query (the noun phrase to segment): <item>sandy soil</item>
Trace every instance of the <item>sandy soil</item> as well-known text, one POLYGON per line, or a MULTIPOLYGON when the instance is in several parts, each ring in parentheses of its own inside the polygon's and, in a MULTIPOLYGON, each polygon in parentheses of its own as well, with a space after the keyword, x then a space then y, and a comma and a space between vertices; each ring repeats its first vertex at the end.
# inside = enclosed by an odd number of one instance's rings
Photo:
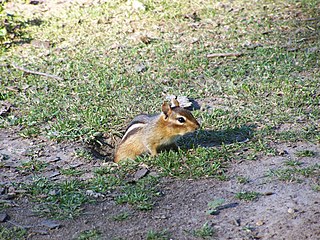
MULTIPOLYGON (((310 179, 302 179, 301 183, 293 182, 283 182, 266 175, 270 169, 277 169, 285 167, 284 161, 288 159, 297 159, 296 152, 305 149, 312 150, 318 154, 314 157, 299 158, 305 167, 319 163, 320 147, 309 143, 300 142, 296 144, 282 144, 277 146, 278 150, 284 154, 274 157, 265 157, 256 161, 247 161, 232 163, 228 169, 229 181, 221 181, 214 179, 190 180, 162 179, 157 187, 163 194, 156 199, 156 205, 153 210, 144 212, 135 210, 129 205, 117 205, 114 201, 112 196, 106 197, 97 203, 84 206, 84 214, 73 220, 52 221, 37 216, 32 211, 34 204, 24 197, 8 199, 13 206, 3 211, 9 216, 10 220, 0 224, 10 227, 21 226, 28 229, 29 239, 72 239, 77 237, 82 231, 96 229, 101 232, 101 239, 111 239, 115 238, 130 239, 145 239, 149 230, 161 231, 166 230, 172 239, 197 239, 191 232, 207 223, 216 230, 216 239, 320 239, 320 193, 312 189, 312 183, 310 179), (235 194, 241 191, 255 191, 261 193, 260 197, 253 201, 242 201, 235 198, 235 194), (217 215, 207 215, 208 203, 213 200, 222 198, 226 200, 217 215), (122 212, 130 213, 130 218, 120 222, 114 221, 111 217, 122 212), (237 176, 245 176, 249 181, 245 184, 241 184, 236 181, 237 176)), ((39 154, 39 160, 48 162, 52 166, 40 174, 55 180, 63 180, 58 170, 66 166, 73 166, 88 171, 80 177, 84 179, 90 178, 90 169, 101 165, 102 161, 98 159, 86 162, 79 162, 74 154, 75 150, 84 147, 79 144, 59 144, 41 139, 30 140, 19 137, 15 131, 1 129, 0 134, 0 156, 4 156, 1 161, 2 165, 0 182, 2 186, 8 186, 13 182, 26 182, 31 181, 33 175, 23 174, 17 170, 21 163, 32 159, 30 152, 39 154)), ((0 199, 5 200, 6 196, 2 194, 0 199)))

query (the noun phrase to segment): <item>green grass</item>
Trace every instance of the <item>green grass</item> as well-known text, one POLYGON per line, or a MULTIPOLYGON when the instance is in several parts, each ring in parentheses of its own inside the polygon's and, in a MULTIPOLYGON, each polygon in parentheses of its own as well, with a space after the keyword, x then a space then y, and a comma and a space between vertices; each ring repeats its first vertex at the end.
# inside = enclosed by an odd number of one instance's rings
POLYGON ((40 172, 45 169, 48 165, 48 164, 42 161, 37 160, 33 159, 27 162, 22 163, 20 167, 18 167, 18 169, 22 174, 27 173, 33 172, 34 173, 40 172))
POLYGON ((7 228, 3 226, 0 226, 0 239, 5 240, 10 240, 15 239, 19 240, 22 239, 26 239, 27 231, 28 230, 16 227, 11 228, 7 228))
MULTIPOLYGON (((172 93, 183 94, 199 99, 221 96, 226 107, 220 106, 211 113, 194 113, 203 119, 203 128, 219 130, 227 127, 234 128, 242 124, 257 123, 262 126, 276 126, 286 121, 294 122, 297 117, 303 117, 307 122, 319 118, 319 112, 316 107, 320 97, 313 94, 317 88, 317 81, 311 80, 319 77, 316 60, 317 53, 301 51, 289 52, 279 46, 278 32, 283 40, 304 23, 290 19, 285 10, 281 13, 289 19, 285 22, 273 21, 264 11, 272 12, 276 7, 281 10, 283 6, 280 1, 271 6, 266 2, 264 8, 254 8, 249 4, 237 1, 234 7, 246 5, 246 9, 237 13, 225 14, 224 10, 214 4, 191 6, 200 16, 200 20, 209 19, 220 22, 215 34, 207 31, 208 23, 203 23, 204 27, 197 30, 197 35, 201 36, 199 42, 191 48, 187 41, 195 37, 188 25, 190 20, 183 16, 189 14, 190 3, 180 2, 157 1, 152 3, 146 1, 147 11, 143 13, 142 27, 144 23, 150 21, 150 29, 161 19, 168 17, 161 34, 150 30, 150 36, 154 33, 157 40, 146 45, 139 42, 126 40, 118 31, 125 33, 130 28, 112 17, 116 16, 120 20, 123 15, 121 8, 123 3, 107 3, 84 10, 76 7, 71 12, 65 11, 65 18, 56 18, 44 19, 40 26, 30 25, 26 28, 34 38, 49 39, 57 47, 68 47, 65 51, 53 52, 49 55, 38 58, 36 62, 31 59, 22 62, 18 55, 14 55, 12 60, 31 69, 52 73, 63 77, 64 81, 31 75, 23 77, 21 71, 14 71, 3 78, 2 97, 21 107, 19 112, 2 122, 3 127, 9 124, 20 124, 26 127, 21 134, 25 136, 43 135, 55 139, 92 139, 95 132, 108 132, 116 135, 125 124, 123 120, 132 117, 141 111, 155 112, 160 110, 159 93, 168 87, 165 79, 169 79, 172 93), (249 51, 244 57, 235 59, 207 59, 205 55, 216 50, 223 52, 227 51, 244 50, 245 42, 259 42, 262 46, 249 51), (142 74, 134 71, 136 65, 145 62, 149 65, 148 70, 142 74), (100 54, 119 40, 125 47, 108 50, 108 55, 100 54), (179 27, 188 34, 184 41, 179 40, 179 27), (21 92, 12 92, 6 89, 12 85, 25 90, 21 92), (77 24, 77 32, 72 31, 75 18, 83 20, 77 24), (73 37, 80 47, 74 48, 68 40, 73 37), (303 74, 307 71, 311 74, 306 80, 303 74), (182 50, 175 50, 177 40, 182 50), (218 36, 223 36, 226 40, 218 42, 218 36), (262 35, 270 29, 274 34, 262 35), (279 31, 284 27, 289 28, 288 32, 279 31), (225 24, 229 25, 229 30, 222 28, 225 24), (102 38, 101 32, 109 32, 102 38), (170 28, 171 36, 165 34, 170 28), (16 121, 9 121, 15 115, 16 121), (206 46, 209 40, 213 45, 206 46), (214 66, 220 60, 219 67, 214 66), (160 15, 152 14, 161 11, 160 15), (234 50, 229 46, 237 46, 234 50), (110 25, 103 24, 106 20, 110 25)), ((26 54, 39 54, 40 49, 30 47, 24 50, 26 54)), ((320 43, 309 40, 298 44, 308 47, 320 43)), ((314 14, 314 10, 307 3, 304 10, 306 15, 314 14)), ((134 19, 139 15, 133 14, 130 18, 134 19)), ((300 36, 293 40, 299 41, 300 36)), ((303 34, 309 34, 306 29, 303 34)), ((293 47, 299 43, 293 42, 293 47)))
POLYGON ((88 230, 82 231, 76 239, 79 240, 96 240, 101 239, 100 236, 101 236, 101 232, 99 230, 95 229, 91 230, 88 230))
MULTIPOLYGON (((58 141, 81 142, 89 144, 99 143, 99 135, 107 140, 120 138, 128 121, 141 112, 152 113, 161 112, 162 92, 190 97, 203 104, 200 109, 193 110, 194 116, 201 121, 202 128, 195 134, 180 140, 181 150, 177 152, 164 152, 155 157, 146 156, 138 158, 136 163, 126 163, 93 169, 94 177, 86 181, 74 180, 58 182, 36 177, 47 168, 46 163, 34 159, 23 164, 19 169, 20 173, 35 175, 35 181, 21 186, 35 203, 40 215, 51 215, 56 218, 72 218, 81 214, 83 204, 95 200, 85 194, 87 189, 101 194, 118 193, 115 201, 119 204, 131 204, 135 209, 150 210, 159 196, 158 179, 148 176, 133 182, 128 181, 127 177, 134 174, 142 162, 157 171, 161 177, 169 177, 185 179, 213 178, 228 181, 228 165, 232 162, 254 160, 277 154, 273 143, 307 141, 320 143, 320 134, 318 123, 320 116, 319 103, 320 99, 319 88, 320 75, 319 56, 320 41, 318 20, 319 12, 319 1, 263 1, 257 5, 247 1, 239 0, 228 3, 216 3, 211 1, 143 0, 146 11, 133 11, 126 1, 118 0, 84 6, 74 5, 70 8, 61 8, 59 14, 50 16, 40 13, 30 14, 24 10, 11 16, 5 13, 6 5, 0 11, 0 41, 6 43, 0 46, 0 101, 10 102, 14 106, 7 116, 0 116, 0 128, 18 127, 20 136, 27 138, 41 137, 58 141), (209 53, 244 52, 241 57, 206 58, 209 53), (27 69, 58 76, 54 78, 27 73, 15 68, 14 63, 27 69), (49 41, 50 48, 46 49, 29 44, 31 40, 49 41), (3 20, 8 21, 7 33, 3 35, 3 20), (145 72, 137 71, 138 65, 145 65, 145 72), (148 37, 150 42, 140 41, 144 37, 148 37)), ((303 168, 297 160, 286 161, 287 168, 270 171, 270 175, 289 182, 304 177, 314 178, 318 172, 318 166, 303 168)), ((241 200, 251 201, 259 197, 257 192, 238 192, 235 197, 241 200)), ((90 151, 81 148, 75 152, 74 157, 92 161, 93 157, 90 151)), ((60 169, 61 175, 77 177, 82 172, 75 169, 60 169)), ((297 157, 312 157, 316 154, 308 149, 297 153, 297 157)), ((206 223, 199 231, 205 236, 214 233, 206 223)), ((239 175, 236 182, 244 184, 249 180, 239 175)), ((320 185, 315 181, 315 190, 320 185)))
POLYGON ((214 228, 207 223, 206 223, 201 227, 192 231, 192 235, 198 238, 203 239, 212 239, 214 237, 215 233, 215 232, 214 228))
POLYGON ((316 182, 320 172, 320 166, 319 164, 315 164, 307 167, 292 166, 294 167, 291 168, 273 169, 268 172, 268 176, 272 177, 276 177, 278 179, 282 181, 289 182, 301 182, 304 178, 308 178, 315 179, 316 182))
POLYGON ((83 172, 82 170, 78 170, 73 168, 68 168, 66 169, 62 169, 61 168, 60 173, 67 176, 78 176, 82 174, 83 172))
POLYGON ((153 230, 149 230, 147 233, 146 239, 149 240, 167 240, 171 238, 168 236, 168 232, 166 230, 158 231, 153 230))
POLYGON ((27 190, 27 193, 30 198, 37 203, 35 206, 34 211, 41 215, 48 215, 55 218, 60 219, 69 218, 73 218, 77 216, 81 213, 82 209, 81 208, 82 204, 86 203, 90 201, 89 197, 85 195, 84 189, 84 183, 79 180, 73 180, 57 183, 52 182, 45 178, 35 178, 31 184, 24 184, 21 188, 27 190))
POLYGON ((311 150, 301 150, 300 152, 299 150, 296 154, 296 156, 301 157, 313 157, 317 154, 313 151, 311 150))
POLYGON ((249 182, 249 181, 248 177, 242 176, 238 176, 236 177, 237 183, 241 184, 245 184, 249 182))
MULTIPOLYGON (((31 183, 17 184, 12 183, 17 187, 26 191, 26 195, 36 203, 33 210, 41 216, 49 216, 58 219, 74 218, 78 216, 82 213, 84 204, 96 202, 95 198, 87 194, 88 189, 94 193, 107 194, 114 192, 117 196, 114 201, 118 204, 129 204, 134 208, 143 211, 151 210, 157 198, 160 194, 157 186, 159 179, 151 176, 147 176, 134 182, 127 181, 127 175, 128 173, 137 171, 137 165, 123 165, 120 170, 109 167, 103 167, 96 169, 94 177, 86 181, 82 181, 76 178, 69 180, 55 182, 43 177, 38 177, 35 175, 31 183)), ((82 172, 68 170, 61 171, 62 174, 69 176, 76 176, 82 172)), ((130 216, 122 216, 123 220, 130 216)))
POLYGON ((240 199, 238 200, 249 201, 253 201, 258 199, 258 198, 261 194, 257 192, 251 191, 241 191, 243 192, 239 192, 235 194, 235 198, 240 199))
POLYGON ((136 208, 140 210, 151 210, 153 207, 154 202, 153 201, 155 197, 159 195, 159 192, 156 187, 157 181, 157 179, 152 177, 147 177, 133 184, 128 184, 123 187, 122 186, 121 192, 122 194, 115 199, 116 203, 121 204, 128 203, 132 205, 136 208))
POLYGON ((130 213, 126 212, 121 212, 123 213, 120 213, 111 217, 112 220, 117 221, 123 221, 127 220, 130 216, 130 213))

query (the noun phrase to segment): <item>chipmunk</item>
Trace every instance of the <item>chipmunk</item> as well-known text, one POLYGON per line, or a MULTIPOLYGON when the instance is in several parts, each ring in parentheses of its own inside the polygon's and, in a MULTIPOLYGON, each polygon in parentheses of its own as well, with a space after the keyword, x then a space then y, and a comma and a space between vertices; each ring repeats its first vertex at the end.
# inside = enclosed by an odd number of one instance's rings
POLYGON ((189 110, 182 108, 176 99, 172 99, 173 107, 166 101, 162 104, 162 113, 152 116, 143 114, 136 117, 130 122, 120 143, 116 151, 114 161, 118 162, 125 159, 133 159, 142 154, 147 152, 154 156, 160 151, 173 148, 177 150, 176 140, 181 136, 199 129, 200 125, 189 110))

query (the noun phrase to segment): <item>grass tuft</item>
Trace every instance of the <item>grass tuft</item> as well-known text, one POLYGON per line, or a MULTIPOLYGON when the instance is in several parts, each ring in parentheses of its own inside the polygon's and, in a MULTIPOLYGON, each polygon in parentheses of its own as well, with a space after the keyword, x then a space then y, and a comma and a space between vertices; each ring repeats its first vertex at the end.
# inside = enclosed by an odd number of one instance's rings
POLYGON ((261 194, 257 192, 251 191, 242 191, 244 192, 240 192, 236 193, 235 197, 240 200, 249 201, 253 201, 258 199, 258 198, 261 194))
POLYGON ((207 221, 203 226, 199 228, 192 231, 193 236, 198 237, 204 239, 212 239, 212 237, 216 234, 214 228, 212 226, 211 227, 207 221))

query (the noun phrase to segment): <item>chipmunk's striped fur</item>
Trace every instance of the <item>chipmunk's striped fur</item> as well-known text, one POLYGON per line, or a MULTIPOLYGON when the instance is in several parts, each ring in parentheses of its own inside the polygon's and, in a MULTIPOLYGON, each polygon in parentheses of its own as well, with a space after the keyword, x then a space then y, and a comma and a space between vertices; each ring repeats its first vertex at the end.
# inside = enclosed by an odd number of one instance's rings
POLYGON ((118 162, 125 159, 133 159, 146 152, 150 153, 153 156, 162 150, 169 148, 177 148, 176 143, 177 138, 187 133, 192 132, 198 129, 201 126, 193 116, 190 111, 180 107, 178 102, 175 98, 173 101, 174 107, 171 107, 169 103, 164 102, 162 106, 162 113, 153 116, 145 115, 139 115, 132 120, 128 126, 124 135, 116 151, 114 161, 118 162))

